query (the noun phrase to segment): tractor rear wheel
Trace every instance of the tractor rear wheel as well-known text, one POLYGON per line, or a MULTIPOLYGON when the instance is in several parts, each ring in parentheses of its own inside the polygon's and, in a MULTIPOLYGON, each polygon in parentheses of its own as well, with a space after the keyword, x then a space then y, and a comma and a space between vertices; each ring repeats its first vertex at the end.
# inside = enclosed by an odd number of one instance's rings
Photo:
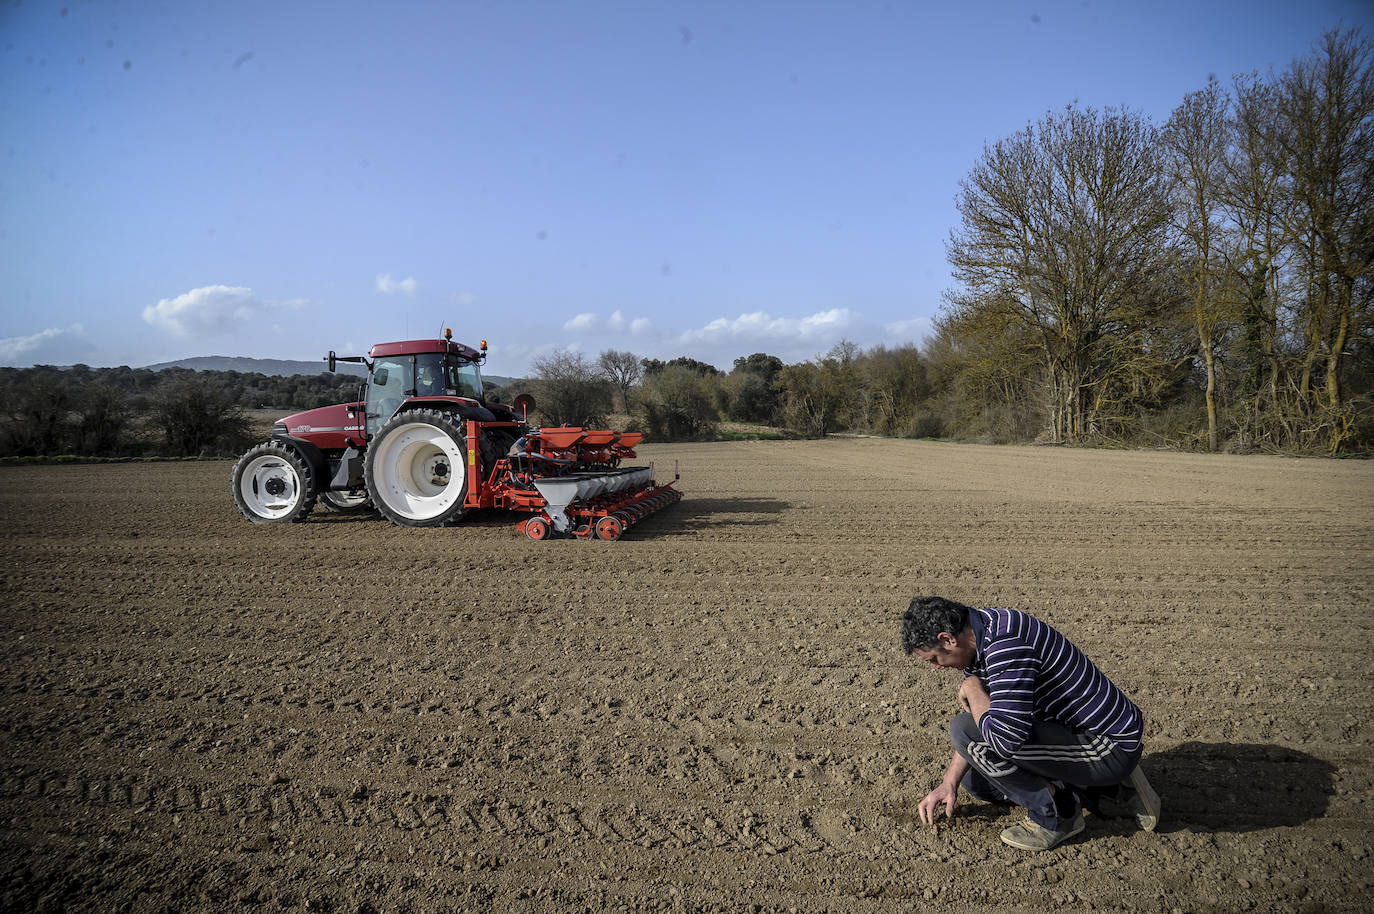
POLYGON ((392 523, 403 526, 427 527, 444 526, 457 522, 463 516, 469 483, 467 471, 467 443, 461 419, 439 410, 418 409, 397 414, 381 428, 367 449, 365 461, 365 477, 368 491, 375 506, 392 523))
POLYGON ((253 447, 237 461, 231 473, 231 486, 237 507, 246 519, 258 523, 289 523, 303 520, 317 501, 313 478, 307 463, 293 449, 271 442, 253 447))

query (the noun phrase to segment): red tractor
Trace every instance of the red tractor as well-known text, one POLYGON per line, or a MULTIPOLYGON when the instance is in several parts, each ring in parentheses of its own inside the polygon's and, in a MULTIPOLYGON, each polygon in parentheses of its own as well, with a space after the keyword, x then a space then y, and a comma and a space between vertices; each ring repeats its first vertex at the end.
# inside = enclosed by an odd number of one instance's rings
POLYGON ((428 527, 452 525, 475 508, 502 508, 531 513, 519 528, 536 541, 557 534, 614 540, 632 523, 681 499, 671 483, 656 485, 650 467, 622 466, 643 435, 572 427, 540 428, 527 424, 530 397, 516 398, 520 411, 485 399, 479 366, 486 356, 485 340, 478 350, 452 341, 448 330, 443 340, 414 340, 373 345, 367 356, 327 356, 330 372, 339 361, 365 364, 370 375, 360 401, 294 413, 276 422, 269 441, 249 449, 237 462, 231 474, 232 492, 240 512, 254 523, 302 522, 319 499, 330 512, 349 513, 375 509, 395 525, 428 527))

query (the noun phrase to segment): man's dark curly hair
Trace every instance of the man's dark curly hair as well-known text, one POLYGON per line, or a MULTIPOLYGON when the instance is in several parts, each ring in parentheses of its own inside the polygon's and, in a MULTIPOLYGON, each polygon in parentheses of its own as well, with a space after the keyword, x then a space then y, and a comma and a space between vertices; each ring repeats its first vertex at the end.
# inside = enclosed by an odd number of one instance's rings
POLYGON ((942 632, 958 635, 969 623, 970 608, 957 602, 938 596, 918 596, 913 599, 902 616, 902 649, 908 656, 918 649, 929 650, 936 646, 938 635, 942 632))

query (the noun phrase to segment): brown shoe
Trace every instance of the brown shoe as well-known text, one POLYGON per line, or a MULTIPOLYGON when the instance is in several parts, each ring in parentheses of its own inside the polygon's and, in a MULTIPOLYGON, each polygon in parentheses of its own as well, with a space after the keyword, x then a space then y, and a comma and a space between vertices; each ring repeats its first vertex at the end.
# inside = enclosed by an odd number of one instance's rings
POLYGON ((1085 827, 1084 815, 1079 811, 1071 822, 1060 830, 1051 830, 1030 820, 1004 830, 1001 835, 1001 840, 1008 845, 1026 850, 1043 851, 1048 850, 1083 831, 1085 827))

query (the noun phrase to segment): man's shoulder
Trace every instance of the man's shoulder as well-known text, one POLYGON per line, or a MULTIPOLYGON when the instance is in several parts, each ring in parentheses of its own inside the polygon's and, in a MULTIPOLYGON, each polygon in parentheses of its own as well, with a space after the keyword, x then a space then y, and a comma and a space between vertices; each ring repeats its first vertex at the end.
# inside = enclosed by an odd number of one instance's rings
POLYGON ((987 632, 992 636, 1000 637, 1021 635, 1043 623, 1028 613, 1018 610, 999 608, 989 608, 975 611, 983 614, 987 632))

